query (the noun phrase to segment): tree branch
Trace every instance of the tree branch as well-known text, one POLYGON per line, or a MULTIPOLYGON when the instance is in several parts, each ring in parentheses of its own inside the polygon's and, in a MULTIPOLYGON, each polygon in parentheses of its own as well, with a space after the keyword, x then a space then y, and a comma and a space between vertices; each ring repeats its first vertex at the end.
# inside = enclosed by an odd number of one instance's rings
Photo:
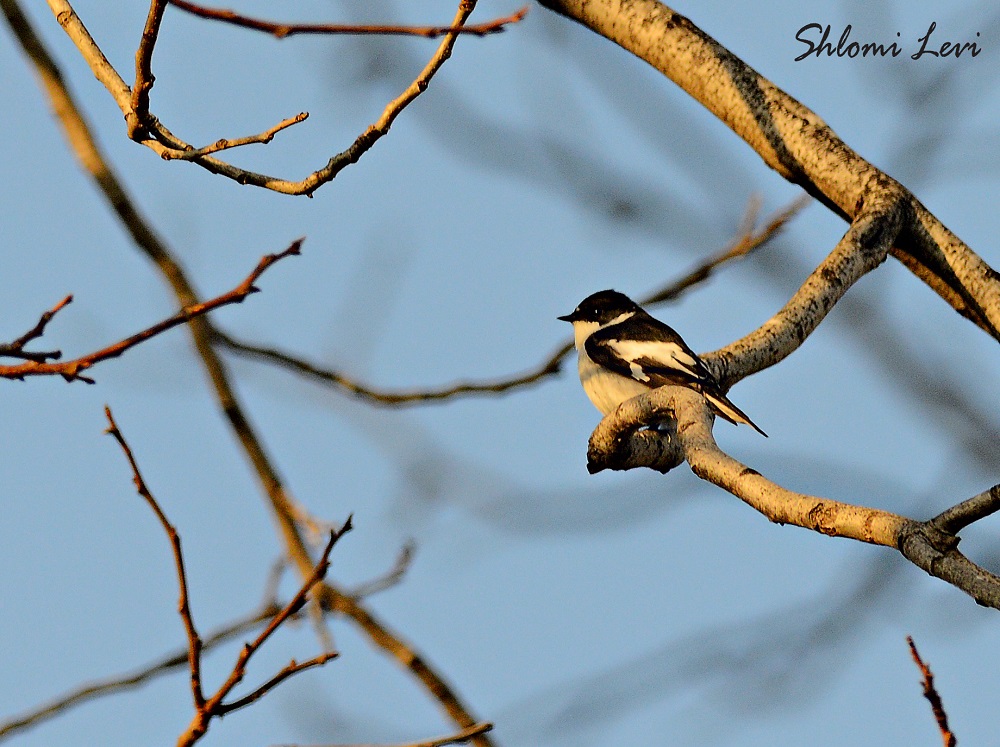
POLYGON ((1000 510, 1000 485, 995 485, 990 489, 948 509, 936 516, 929 522, 946 534, 956 534, 968 525, 986 517, 1000 510))
MULTIPOLYGON (((428 404, 461 396, 501 394, 540 382, 558 373, 566 356, 574 349, 572 341, 566 341, 538 365, 522 374, 485 381, 462 381, 435 388, 400 390, 381 389, 361 382, 340 371, 324 367, 277 348, 253 344, 236 338, 214 327, 214 341, 238 355, 280 367, 326 386, 341 390, 378 405, 401 406, 428 404)), ((688 290, 708 280, 723 265, 744 257, 764 246, 781 231, 794 216, 809 203, 809 197, 799 198, 773 214, 758 228, 751 205, 743 228, 734 240, 720 252, 699 264, 683 276, 654 291, 641 299, 643 306, 672 301, 688 290)))
POLYGON ((73 295, 68 295, 51 309, 43 313, 34 327, 10 343, 0 344, 0 356, 22 359, 41 363, 50 360, 58 360, 62 355, 61 351, 25 351, 24 347, 30 342, 42 336, 47 325, 58 312, 73 300, 73 295))
MULTIPOLYGON (((136 81, 131 89, 107 59, 68 0, 47 0, 49 7, 94 74, 110 93, 125 117, 128 136, 166 159, 189 160, 211 172, 227 177, 241 184, 257 186, 285 194, 310 196, 323 185, 331 181, 346 167, 356 162, 386 134, 399 114, 426 90, 432 78, 451 55, 461 27, 475 8, 476 0, 461 0, 455 16, 436 52, 406 90, 386 105, 379 119, 358 136, 347 149, 329 159, 326 165, 297 182, 243 169, 207 154, 188 156, 196 148, 175 135, 149 111, 149 92, 154 80, 151 67, 152 55, 167 0, 152 0, 141 42, 136 54, 136 81)), ((2 0, 3 9, 16 7, 16 0, 2 0)))
MULTIPOLYGON (((157 677, 188 666, 189 646, 185 646, 165 655, 139 669, 87 683, 71 690, 35 708, 0 723, 0 741, 57 716, 77 706, 98 698, 135 688, 157 677)), ((268 621, 281 610, 282 606, 275 602, 271 602, 260 609, 222 626, 203 637, 202 654, 225 642, 257 628, 268 621)))
POLYGON ((417 36, 427 38, 435 38, 448 34, 466 34, 480 37, 505 31, 507 26, 522 21, 529 9, 525 7, 512 14, 476 25, 425 26, 325 24, 321 23, 285 23, 265 20, 242 15, 232 10, 208 8, 185 0, 168 0, 169 4, 195 16, 252 30, 268 33, 280 39, 301 34, 314 34, 323 35, 346 34, 355 35, 364 34, 417 36))
POLYGON ((265 144, 270 142, 277 133, 303 121, 309 117, 308 112, 301 112, 282 121, 261 133, 234 139, 220 139, 209 145, 191 150, 180 152, 166 151, 160 155, 166 160, 176 159, 187 160, 193 160, 206 155, 224 150, 251 144, 265 144))
POLYGON ((796 350, 818 326, 851 286, 863 276, 884 262, 904 220, 907 204, 893 195, 891 190, 879 191, 871 197, 868 209, 853 222, 835 248, 807 279, 781 310, 754 332, 718 351, 701 356, 726 391, 738 380, 776 364, 796 350))
POLYGON ((685 460, 696 475, 736 496, 774 523, 795 525, 830 536, 847 538, 897 549, 915 565, 969 594, 981 605, 1000 609, 1000 578, 976 565, 956 549, 960 539, 931 521, 921 522, 882 510, 794 492, 773 483, 757 471, 732 458, 718 447, 711 432, 714 417, 702 395, 688 388, 669 386, 653 390, 625 402, 601 421, 589 439, 588 468, 592 473, 607 469, 621 470, 644 466, 664 472, 685 460))
MULTIPOLYGON (((240 303, 249 295, 260 290, 253 284, 268 268, 285 257, 299 254, 302 239, 298 239, 282 252, 264 256, 246 279, 232 290, 208 301, 187 306, 172 316, 125 339, 81 357, 68 361, 56 363, 32 359, 17 365, 0 366, 0 378, 23 380, 27 376, 60 375, 68 381, 81 380, 92 384, 94 380, 81 374, 97 363, 120 356, 128 350, 174 327, 183 324, 223 306, 240 303)), ((72 297, 68 297, 47 314, 49 319, 53 313, 63 307, 72 297)), ((36 329, 43 328, 48 320, 44 314, 36 329)), ((50 358, 58 358, 60 354, 45 354, 50 358)), ((34 334, 34 329, 25 336, 34 334)))
MULTIPOLYGON (((492 730, 493 724, 484 722, 475 724, 452 735, 424 741, 402 744, 393 746, 387 745, 369 745, 351 744, 312 746, 316 747, 445 747, 449 745, 466 743, 492 730)), ((292 745, 285 745, 281 747, 300 747, 292 745)))
MULTIPOLYGON (((183 306, 199 303, 198 296, 184 269, 136 206, 95 141, 57 66, 15 0, 0 0, 0 7, 31 62, 69 143, 85 172, 91 176, 139 250, 151 260, 183 306)), ((248 459, 267 499, 289 558, 302 576, 309 575, 313 566, 309 550, 296 521, 295 503, 234 391, 226 365, 211 344, 213 329, 208 317, 193 318, 188 326, 198 355, 210 380, 220 413, 229 424, 248 459)), ((317 593, 326 608, 350 616, 373 642, 413 675, 461 729, 479 722, 447 682, 410 644, 356 600, 343 594, 329 583, 323 583, 317 593)), ((477 747, 491 747, 492 741, 484 734, 473 739, 477 747)), ((58 15, 61 24, 73 26, 73 15, 58 15)), ((106 69, 99 66, 97 72, 104 73, 106 69)))
POLYGON ((944 747, 956 747, 957 739, 948 726, 947 715, 940 697, 933 683, 933 674, 929 667, 920 657, 912 637, 907 635, 907 642, 910 648, 911 654, 922 675, 923 694, 930 704, 936 721, 942 736, 944 747))
POLYGON ((105 413, 110 427, 105 431, 119 443, 133 472, 133 481, 138 493, 147 503, 158 519, 171 544, 179 588, 178 611, 184 625, 188 640, 188 662, 190 673, 190 683, 194 705, 197 710, 204 708, 205 700, 201 685, 201 652, 203 643, 195 627, 190 608, 188 590, 180 537, 175 528, 169 521, 144 481, 132 451, 118 427, 109 407, 105 406, 105 413))
POLYGON ((908 190, 849 148, 820 117, 769 81, 685 17, 656 0, 538 0, 543 5, 586 26, 649 63, 700 102, 744 140, 781 176, 799 185, 851 223, 869 212, 871 199, 880 196, 890 202, 906 202, 905 218, 892 245, 892 254, 955 309, 1000 341, 1000 275, 934 217, 908 190))

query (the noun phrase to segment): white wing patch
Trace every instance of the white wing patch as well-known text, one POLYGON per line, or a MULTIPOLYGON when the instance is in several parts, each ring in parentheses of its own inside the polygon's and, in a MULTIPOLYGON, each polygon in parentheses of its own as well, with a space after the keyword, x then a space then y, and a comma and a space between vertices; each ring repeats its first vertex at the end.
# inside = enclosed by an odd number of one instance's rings
POLYGON ((699 361, 677 344, 672 342, 656 341, 609 340, 607 344, 618 356, 629 363, 634 378, 645 381, 649 380, 648 376, 644 373, 641 366, 635 362, 644 358, 653 361, 665 368, 671 368, 700 379, 699 361))
POLYGON ((639 381, 650 381, 650 377, 646 374, 640 365, 634 362, 630 362, 630 368, 632 377, 639 381))

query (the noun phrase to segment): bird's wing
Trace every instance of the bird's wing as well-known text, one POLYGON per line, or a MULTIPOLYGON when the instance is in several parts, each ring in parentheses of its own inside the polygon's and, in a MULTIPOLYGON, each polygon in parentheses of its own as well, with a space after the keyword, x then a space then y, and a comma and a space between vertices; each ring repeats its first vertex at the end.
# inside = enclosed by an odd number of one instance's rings
POLYGON ((687 385, 698 384, 716 387, 715 379, 703 363, 672 328, 647 315, 640 317, 636 315, 620 325, 610 325, 592 334, 585 343, 586 352, 595 363, 621 375, 630 377, 651 387, 657 387, 671 383, 687 385))

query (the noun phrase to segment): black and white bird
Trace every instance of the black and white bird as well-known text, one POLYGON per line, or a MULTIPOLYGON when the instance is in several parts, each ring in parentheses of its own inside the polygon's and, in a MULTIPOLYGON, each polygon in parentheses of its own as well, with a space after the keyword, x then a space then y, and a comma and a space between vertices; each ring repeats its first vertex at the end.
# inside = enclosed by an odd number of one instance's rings
POLYGON ((651 316, 624 294, 610 289, 589 295, 571 314, 557 318, 573 324, 576 348, 578 352, 580 378, 587 396, 602 414, 606 415, 612 412, 623 402, 646 391, 666 385, 676 385, 691 388, 703 395, 715 413, 735 424, 747 424, 766 437, 765 433, 744 413, 726 397, 719 383, 703 362, 672 328, 651 316))

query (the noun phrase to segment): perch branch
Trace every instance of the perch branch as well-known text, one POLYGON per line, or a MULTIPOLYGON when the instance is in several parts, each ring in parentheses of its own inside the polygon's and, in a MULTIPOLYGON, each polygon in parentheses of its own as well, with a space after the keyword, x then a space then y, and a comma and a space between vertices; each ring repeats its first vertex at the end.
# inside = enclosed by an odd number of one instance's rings
POLYGON ((969 594, 981 605, 1000 609, 1000 578, 973 563, 956 549, 960 538, 937 525, 934 519, 922 522, 877 509, 794 492, 775 484, 757 471, 732 458, 718 447, 712 434, 713 416, 703 396, 688 388, 669 386, 653 390, 625 402, 601 421, 589 439, 588 468, 592 473, 607 469, 621 470, 644 466, 664 472, 686 461, 696 475, 736 496, 774 523, 795 525, 830 536, 841 537, 897 549, 915 565, 969 594), (649 429, 666 421, 666 430, 649 429))

